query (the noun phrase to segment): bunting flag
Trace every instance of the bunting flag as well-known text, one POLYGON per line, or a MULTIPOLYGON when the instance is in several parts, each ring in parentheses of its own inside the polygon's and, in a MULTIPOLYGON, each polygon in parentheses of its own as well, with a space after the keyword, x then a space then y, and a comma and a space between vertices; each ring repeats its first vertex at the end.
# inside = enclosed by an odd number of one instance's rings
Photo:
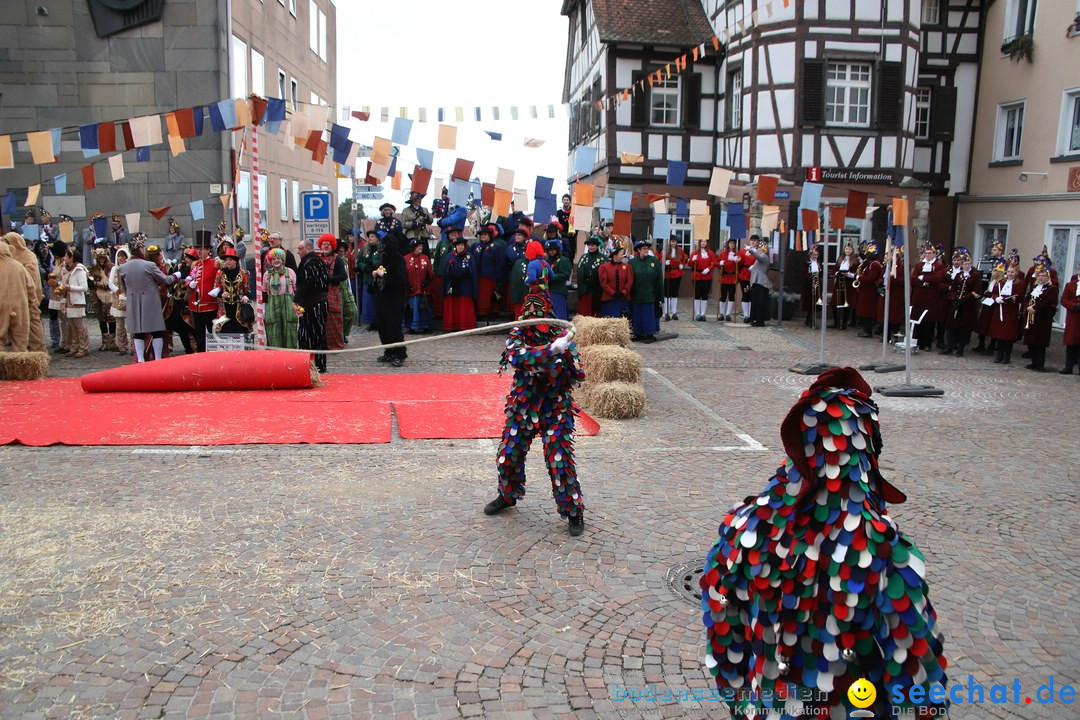
POLYGON ((908 199, 901 197, 892 198, 892 227, 902 227, 908 225, 909 209, 908 199))
POLYGON ((94 169, 94 165, 90 164, 85 166, 81 170, 84 188, 86 190, 91 190, 96 188, 96 181, 94 169))
POLYGON ((451 179, 470 180, 474 165, 473 161, 457 158, 454 169, 451 175, 451 179))
POLYGON ((669 160, 667 168, 667 184, 684 187, 688 169, 688 162, 669 160))
POLYGON ((204 200, 197 200, 189 203, 190 210, 193 222, 203 220, 205 216, 204 211, 204 200))
POLYGON ((631 164, 629 165, 644 163, 644 155, 625 152, 620 152, 620 161, 624 164, 631 164))
POLYGON ((63 221, 59 223, 60 237, 61 241, 67 245, 71 245, 74 238, 74 221, 63 221))
POLYGON ((53 152, 52 134, 50 130, 26 133, 31 152, 33 162, 37 165, 46 164, 56 162, 57 159, 53 152))
POLYGON ((777 188, 779 180, 779 176, 767 175, 759 175, 757 179, 757 185, 756 200, 768 204, 774 202, 777 188))
POLYGON ((54 178, 54 187, 57 194, 66 194, 67 186, 67 174, 65 173, 59 175, 54 178))
POLYGON ((830 206, 830 230, 843 230, 846 225, 846 208, 837 206, 830 206))
POLYGON ((168 213, 172 206, 162 206, 164 207, 153 208, 148 211, 156 220, 160 220, 168 213))
POLYGON ((726 197, 727 195, 731 180, 733 176, 733 171, 719 167, 713 167, 708 194, 717 197, 726 197))
POLYGON ((818 231, 820 228, 819 215, 818 211, 805 208, 800 208, 800 221, 801 229, 805 231, 818 231))
POLYGON ((40 184, 33 184, 28 189, 28 194, 25 205, 29 207, 37 204, 38 198, 40 192, 41 186, 40 184))
POLYGON ((591 208, 593 204, 593 198, 594 186, 590 184, 580 182, 575 184, 574 189, 574 205, 581 206, 588 206, 591 208))
POLYGON ((139 232, 141 224, 141 218, 140 213, 137 212, 133 213, 128 213, 125 215, 126 225, 129 232, 134 234, 139 232))
POLYGON ((0 169, 14 169, 14 159, 12 143, 9 135, 4 135, 0 137, 0 169))
POLYGON ((846 208, 846 213, 848 218, 862 220, 866 218, 868 195, 862 192, 852 190, 848 192, 846 208))
POLYGON ((119 154, 109 157, 109 163, 112 179, 113 182, 117 182, 125 177, 124 164, 122 155, 119 154))

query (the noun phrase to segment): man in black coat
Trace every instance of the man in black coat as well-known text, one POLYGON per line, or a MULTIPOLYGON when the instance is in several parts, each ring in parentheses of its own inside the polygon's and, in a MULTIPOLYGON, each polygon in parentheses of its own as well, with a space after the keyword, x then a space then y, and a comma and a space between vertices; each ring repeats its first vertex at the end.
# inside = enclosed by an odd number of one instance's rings
MULTIPOLYGON (((404 236, 400 231, 392 230, 380 240, 381 266, 373 271, 372 291, 376 297, 376 322, 381 344, 385 345, 404 342, 404 338, 402 329, 406 299, 408 294, 408 281, 405 262, 398 249, 404 236)), ((388 362, 394 367, 401 367, 408 354, 403 346, 386 350, 376 361, 381 362, 388 362)))
MULTIPOLYGON (((294 295, 294 303, 303 309, 298 326, 298 345, 299 349, 326 350, 326 322, 328 314, 328 298, 329 278, 326 265, 318 256, 311 240, 305 239, 299 243, 298 252, 301 258, 296 273, 296 289, 294 295)), ((316 366, 320 373, 327 372, 326 354, 315 352, 314 357, 316 366)))

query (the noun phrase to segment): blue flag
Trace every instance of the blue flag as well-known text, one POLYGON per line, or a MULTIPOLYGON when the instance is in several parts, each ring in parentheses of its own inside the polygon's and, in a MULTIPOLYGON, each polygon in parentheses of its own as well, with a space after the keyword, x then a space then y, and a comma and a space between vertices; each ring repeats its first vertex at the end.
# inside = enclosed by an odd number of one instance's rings
POLYGON ((65 194, 67 186, 67 174, 66 173, 59 175, 54 178, 54 184, 57 194, 65 194))
POLYGON ((393 144, 402 145, 408 145, 413 123, 413 120, 406 118, 398 117, 394 119, 391 140, 393 144))
POLYGON ((670 160, 668 163, 667 174, 667 181, 669 185, 681 186, 685 185, 688 168, 688 162, 670 160))
POLYGON ((208 106, 211 124, 211 129, 215 132, 223 132, 226 128, 225 123, 222 116, 220 108, 218 104, 212 104, 208 106))

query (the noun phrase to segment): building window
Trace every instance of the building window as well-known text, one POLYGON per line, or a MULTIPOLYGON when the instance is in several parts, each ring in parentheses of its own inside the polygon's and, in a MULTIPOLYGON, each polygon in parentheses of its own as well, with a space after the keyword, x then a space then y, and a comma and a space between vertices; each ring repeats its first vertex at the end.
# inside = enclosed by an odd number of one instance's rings
POLYGON ((939 25, 941 21, 941 0, 922 0, 922 25, 939 25))
POLYGON ((327 18, 324 12, 319 10, 318 15, 319 37, 318 50, 318 54, 321 60, 327 61, 327 18))
POLYGON ((288 0, 289 4, 289 11, 292 16, 296 18, 297 12, 297 0, 288 0))
POLYGON ((265 63, 264 56, 253 49, 251 51, 251 93, 265 98, 265 63))
POLYGON ((287 221, 289 218, 288 208, 289 204, 289 195, 288 180, 284 178, 279 178, 279 205, 280 221, 287 221))
POLYGON ((742 118, 743 102, 742 98, 743 84, 742 66, 729 70, 727 86, 728 90, 727 97, 727 130, 742 130, 742 118))
POLYGON ((247 231, 252 230, 251 217, 251 177, 249 171, 240 171, 240 179, 236 189, 238 216, 237 223, 247 231))
POLYGON ((287 98, 286 92, 287 84, 287 76, 284 70, 278 68, 278 98, 285 99, 287 98))
POLYGON ((248 49, 245 42, 233 35, 232 40, 232 52, 230 74, 230 82, 231 94, 233 98, 244 98, 248 96, 248 49))
POLYGON ((291 111, 298 109, 298 84, 296 79, 292 78, 290 81, 290 105, 287 109, 291 111))
MULTIPOLYGON (((976 238, 975 257, 980 259, 988 257, 994 241, 1000 241, 1003 247, 1003 258, 1006 254, 1007 246, 1008 229, 1007 225, 979 224, 977 228, 976 238)), ((992 270, 987 263, 980 263, 980 269, 992 270)))
POLYGON ((294 222, 300 220, 300 183, 296 180, 291 180, 292 200, 292 219, 294 222))
POLYGON ((915 134, 917 139, 926 140, 930 138, 930 124, 931 98, 932 90, 928 87, 918 87, 916 92, 915 115, 915 134))
POLYGON ((997 134, 995 145, 995 161, 1019 160, 1021 156, 1021 146, 1024 117, 1024 101, 1000 105, 998 111, 997 134))
POLYGON ((1060 154, 1067 154, 1080 153, 1080 87, 1065 91, 1061 121, 1061 131, 1060 154))
POLYGON ((312 106, 317 106, 321 104, 320 97, 316 93, 312 92, 310 94, 310 102, 312 106))
POLYGON ((319 13, 318 8, 314 0, 309 0, 309 48, 318 55, 319 43, 318 17, 319 13))
POLYGON ((678 75, 674 74, 670 77, 666 77, 666 73, 661 73, 662 80, 653 84, 650 95, 650 122, 652 126, 661 127, 679 127, 679 110, 680 80, 678 75))
POLYGON ((263 227, 268 220, 268 216, 267 212, 268 206, 268 176, 265 174, 258 174, 258 196, 259 226, 263 227))
POLYGON ((588 26, 587 7, 584 2, 581 7, 580 30, 581 28, 581 42, 582 48, 586 48, 588 37, 588 26))
POLYGON ((869 127, 870 122, 870 103, 872 68, 870 64, 858 63, 828 63, 827 76, 825 118, 829 126, 869 127))
POLYGON ((1004 40, 1008 41, 1018 37, 1033 34, 1036 6, 1036 0, 1007 0, 1004 33, 1004 40))

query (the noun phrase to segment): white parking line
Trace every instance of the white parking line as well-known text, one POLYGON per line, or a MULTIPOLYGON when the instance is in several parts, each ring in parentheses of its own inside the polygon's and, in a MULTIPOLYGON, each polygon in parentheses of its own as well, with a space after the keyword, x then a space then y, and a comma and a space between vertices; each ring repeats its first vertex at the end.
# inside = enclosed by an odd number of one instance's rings
POLYGON ((730 422, 718 414, 706 405, 698 400, 653 368, 646 367, 645 371, 662 383, 672 392, 680 396, 716 423, 731 432, 748 446, 739 450, 767 451, 766 447, 748 434, 742 431, 730 422))

